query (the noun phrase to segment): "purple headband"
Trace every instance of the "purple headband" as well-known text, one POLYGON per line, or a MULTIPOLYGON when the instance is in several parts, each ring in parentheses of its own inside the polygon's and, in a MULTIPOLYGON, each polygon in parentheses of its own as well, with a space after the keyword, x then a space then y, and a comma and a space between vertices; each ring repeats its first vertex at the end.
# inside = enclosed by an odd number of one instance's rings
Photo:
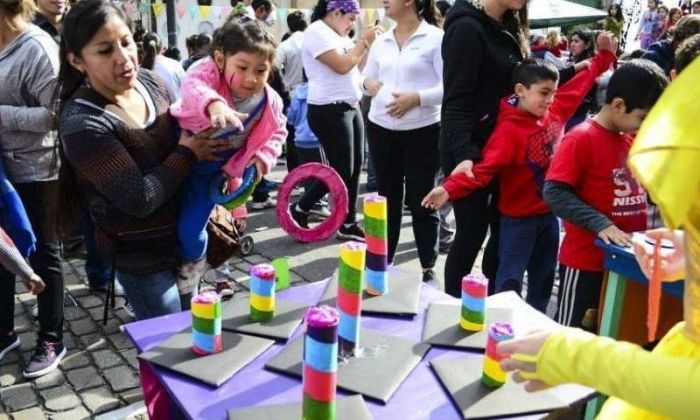
POLYGON ((357 0, 330 0, 327 5, 327 11, 335 10, 339 10, 345 13, 358 13, 360 10, 360 6, 357 0))

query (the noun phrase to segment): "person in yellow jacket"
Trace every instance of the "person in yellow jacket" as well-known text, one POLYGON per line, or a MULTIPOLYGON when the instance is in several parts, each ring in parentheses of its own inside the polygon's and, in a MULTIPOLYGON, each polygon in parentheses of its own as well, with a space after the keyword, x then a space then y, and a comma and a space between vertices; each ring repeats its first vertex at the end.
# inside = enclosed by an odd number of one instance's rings
MULTIPOLYGON (((695 59, 664 93, 646 119, 630 152, 629 163, 637 178, 644 184, 661 211, 667 226, 683 229, 684 237, 673 231, 652 231, 647 234, 656 240, 667 239, 674 243, 674 250, 662 254, 658 270, 661 279, 668 281, 685 277, 684 319, 667 333, 651 353, 636 345, 594 335, 573 328, 564 328, 554 331, 538 331, 499 345, 498 351, 511 356, 500 363, 506 371, 514 371, 513 380, 524 383, 527 391, 535 391, 550 386, 573 382, 594 388, 610 397, 599 414, 598 419, 700 419, 700 170, 700 137, 693 117, 700 114, 700 59, 695 59)), ((641 267, 648 277, 653 269, 652 248, 637 243, 634 249, 641 267)))

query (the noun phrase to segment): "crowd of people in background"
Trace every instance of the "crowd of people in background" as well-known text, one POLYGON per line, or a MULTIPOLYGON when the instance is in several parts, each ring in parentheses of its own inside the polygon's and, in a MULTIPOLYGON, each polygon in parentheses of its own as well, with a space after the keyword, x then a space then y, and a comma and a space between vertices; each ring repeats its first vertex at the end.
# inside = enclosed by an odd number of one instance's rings
MULTIPOLYGON (((258 179, 249 208, 260 211, 278 204, 270 195, 278 183, 264 179, 284 152, 288 171, 306 162, 324 163, 337 171, 348 190, 348 214, 337 234, 338 239, 365 240, 356 212, 362 168, 369 155, 376 192, 388 198, 388 261, 394 263, 404 209, 409 211, 424 282, 435 283, 438 252, 447 251, 444 279, 445 292, 459 298, 462 277, 470 272, 486 240, 481 271, 491 279, 490 292, 513 290, 523 293, 524 272, 529 273, 531 303, 544 312, 551 293, 557 259, 559 218, 565 220, 568 238, 560 256, 559 322, 593 330, 603 267, 596 257, 578 257, 596 237, 626 246, 631 228, 643 230, 650 224, 620 222, 591 190, 611 192, 612 186, 588 185, 588 181, 625 163, 607 161, 603 167, 580 167, 585 160, 571 143, 587 145, 586 135, 605 138, 611 150, 637 128, 671 76, 679 71, 679 57, 686 62, 700 51, 700 0, 670 8, 655 0, 649 0, 635 33, 641 49, 618 51, 618 42, 628 31, 620 3, 610 4, 607 17, 595 26, 529 36, 526 0, 385 1, 387 22, 358 23, 361 5, 355 0, 319 0, 309 18, 299 10, 285 17, 289 32, 277 41, 267 31, 277 17, 272 0, 257 0, 239 6, 215 32, 188 35, 184 58, 176 45, 165 46, 158 34, 134 30, 121 8, 105 0, 83 0, 72 6, 51 0, 0 0, 0 147, 5 203, 19 203, 11 216, 3 216, 0 259, 7 269, 0 269, 0 358, 20 344, 13 325, 14 275, 19 275, 37 295, 39 330, 37 347, 23 374, 30 379, 53 371, 66 353, 62 340, 64 282, 60 262, 73 237, 83 237, 87 253, 86 274, 92 292, 124 294, 137 320, 186 310, 192 291, 206 269, 207 221, 214 204, 208 197, 210 181, 223 172, 234 184, 249 166, 255 166, 258 179), (489 146, 505 112, 537 114, 524 102, 527 95, 542 95, 541 116, 551 127, 542 146, 526 158, 541 165, 530 189, 538 200, 534 214, 554 256, 515 255, 514 247, 542 234, 525 229, 508 209, 509 194, 524 194, 481 172, 492 151, 489 146), (441 206, 450 198, 457 226, 451 230, 441 206), (655 94, 638 99, 628 81, 635 80, 655 94), (479 187, 456 196, 455 177, 462 177, 462 186, 479 181, 479 187), (445 187, 439 206, 429 199, 446 176, 445 187), (562 99, 576 82, 580 88, 562 111, 562 99), (226 138, 211 138, 217 130, 235 128, 226 138), (547 92, 531 93, 544 80, 547 92), (568 133, 556 155, 562 129, 568 133), (624 71, 609 66, 616 58, 624 71), (363 116, 361 101, 369 103, 363 116)), ((301 227, 332 214, 323 184, 307 181, 287 211, 301 227)), ((232 295, 225 267, 217 271, 217 291, 232 295)), ((641 191, 622 171, 616 180, 641 191)), ((248 212, 239 207, 233 216, 243 220, 248 212)))

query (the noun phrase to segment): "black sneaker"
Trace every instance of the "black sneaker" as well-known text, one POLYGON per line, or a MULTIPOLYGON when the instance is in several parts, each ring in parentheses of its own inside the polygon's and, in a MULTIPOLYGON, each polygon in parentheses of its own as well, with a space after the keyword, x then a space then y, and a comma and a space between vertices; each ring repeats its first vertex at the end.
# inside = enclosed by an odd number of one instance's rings
POLYGON ((425 269, 423 270, 423 274, 422 281, 425 283, 434 283, 437 279, 436 280, 436 275, 433 269, 425 269))
POLYGON ((308 223, 308 213, 303 212, 296 203, 292 203, 289 208, 289 212, 293 220, 302 228, 307 229, 309 228, 308 223))
POLYGON ((337 238, 342 239, 353 240, 363 242, 365 241, 365 234, 364 232, 357 223, 354 223, 350 225, 342 225, 337 233, 337 238))
POLYGON ((15 333, 11 333, 0 337, 0 360, 2 360, 4 356, 12 350, 20 346, 20 339, 15 333))
POLYGON ((67 351, 63 344, 59 342, 39 341, 32 357, 29 363, 25 368, 23 372, 24 378, 31 379, 45 375, 57 368, 67 351))

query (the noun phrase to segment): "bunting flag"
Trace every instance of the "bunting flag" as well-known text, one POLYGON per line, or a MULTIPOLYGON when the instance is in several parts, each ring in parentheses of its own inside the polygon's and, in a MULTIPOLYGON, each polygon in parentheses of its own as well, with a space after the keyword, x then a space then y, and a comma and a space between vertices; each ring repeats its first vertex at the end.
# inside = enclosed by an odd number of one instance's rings
POLYGON ((285 8, 278 8, 277 11, 278 16, 278 20, 286 25, 286 19, 289 12, 289 10, 285 8))
POLYGON ((376 15, 376 9, 368 9, 367 8, 366 13, 367 20, 370 25, 374 24, 376 15))
POLYGON ((187 11, 187 7, 183 4, 178 4, 176 10, 177 14, 179 18, 183 18, 183 17, 187 11))
POLYGON ((220 19, 222 14, 222 7, 216 6, 211 6, 211 20, 217 23, 220 19))
POLYGON ((359 22, 362 23, 364 22, 364 19, 366 14, 366 10, 364 9, 360 9, 359 14, 359 22))
POLYGON ((145 14, 149 12, 150 8, 150 6, 149 4, 144 2, 139 5, 139 10, 141 14, 145 14))
POLYGON ((383 8, 379 8, 381 9, 377 9, 378 18, 380 21, 380 22, 384 19, 386 12, 387 11, 383 8))
POLYGON ((199 12, 199 6, 195 4, 188 6, 188 12, 191 20, 194 20, 199 12))
POLYGON ((162 15, 162 14, 165 8, 165 4, 161 3, 157 3, 152 5, 153 11, 157 19, 158 18, 162 15))
POLYGON ((223 18, 227 18, 233 10, 233 8, 229 6, 226 6, 221 8, 221 15, 223 18))
POLYGON ((202 20, 208 20, 210 15, 211 10, 211 6, 199 6, 199 11, 202 18, 202 20))

